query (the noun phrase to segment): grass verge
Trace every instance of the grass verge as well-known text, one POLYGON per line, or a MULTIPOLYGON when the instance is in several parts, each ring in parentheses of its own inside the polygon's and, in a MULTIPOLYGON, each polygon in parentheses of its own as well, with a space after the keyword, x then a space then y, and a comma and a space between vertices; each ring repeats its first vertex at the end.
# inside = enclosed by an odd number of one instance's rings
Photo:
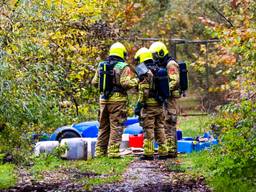
POLYGON ((31 174, 34 178, 38 180, 43 178, 42 172, 47 171, 53 171, 67 166, 67 162, 53 155, 42 154, 38 157, 36 157, 32 160, 34 160, 34 164, 29 170, 31 174))
POLYGON ((10 187, 15 186, 17 179, 17 177, 15 171, 15 166, 11 164, 5 164, 1 165, 0 163, 0 189, 6 189, 10 187))
POLYGON ((111 159, 106 157, 93 159, 86 161, 82 160, 76 161, 69 161, 63 160, 51 155, 42 155, 35 159, 33 167, 31 167, 30 171, 34 178, 38 180, 43 179, 43 171, 55 171, 63 168, 74 169, 78 169, 82 173, 94 173, 96 176, 78 178, 77 182, 84 184, 86 190, 91 190, 93 186, 107 183, 111 183, 122 180, 122 175, 130 163, 133 159, 133 157, 127 157, 120 159, 111 159))
POLYGON ((120 159, 111 159, 106 157, 93 159, 94 160, 84 161, 76 161, 73 165, 73 167, 77 168, 82 172, 91 172, 95 173, 99 175, 98 177, 86 178, 81 180, 82 183, 85 184, 85 188, 88 190, 92 189, 93 186, 107 183, 111 183, 116 182, 122 180, 122 176, 124 172, 133 159, 133 157, 131 157, 127 156, 127 157, 120 159))
MULTIPOLYGON (((231 179, 230 177, 216 174, 218 170, 218 169, 222 169, 223 165, 217 165, 216 162, 215 158, 216 158, 211 151, 207 151, 193 152, 195 153, 181 155, 178 160, 181 164, 174 166, 170 165, 169 170, 175 169, 180 171, 178 172, 184 172, 195 177, 204 176, 208 185, 214 190, 212 191, 221 192, 254 192, 256 187, 252 186, 251 182, 246 180, 243 178, 233 178, 231 179)), ((214 146, 217 147, 219 146, 214 146)), ((225 170, 228 171, 230 170, 225 170)))
POLYGON ((178 124, 177 128, 181 130, 182 130, 183 136, 188 137, 195 137, 199 135, 202 135, 204 132, 209 130, 209 124, 211 119, 210 116, 193 116, 181 117, 182 116, 178 117, 178 124))

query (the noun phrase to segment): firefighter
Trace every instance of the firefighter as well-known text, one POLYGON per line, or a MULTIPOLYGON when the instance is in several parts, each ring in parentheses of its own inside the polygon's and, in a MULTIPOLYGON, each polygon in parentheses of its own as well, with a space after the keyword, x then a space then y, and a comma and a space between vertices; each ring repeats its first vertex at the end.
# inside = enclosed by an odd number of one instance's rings
MULTIPOLYGON (((159 102, 156 97, 157 88, 155 82, 155 75, 157 72, 158 68, 155 64, 153 60, 152 53, 147 48, 143 47, 136 52, 135 57, 136 66, 135 69, 140 81, 139 84, 139 96, 137 104, 135 108, 135 114, 140 116, 141 123, 144 130, 144 145, 143 143, 144 150, 144 154, 139 158, 142 160, 154 160, 154 138, 158 142, 159 146, 158 151, 159 159, 166 159, 168 154, 165 138, 164 124, 162 102, 159 102)), ((168 88, 168 82, 167 85, 168 88)))
POLYGON ((99 65, 92 82, 93 85, 98 85, 101 93, 100 97, 100 101, 99 122, 100 123, 98 139, 96 147, 96 156, 99 157, 103 156, 107 156, 111 158, 119 158, 120 156, 119 149, 121 142, 122 135, 124 127, 123 123, 127 120, 127 90, 132 88, 137 87, 138 80, 127 63, 125 62, 127 51, 124 45, 119 42, 116 42, 111 46, 109 51, 109 55, 105 61, 99 63, 99 65))
POLYGON ((176 99, 180 97, 179 84, 179 66, 169 55, 168 49, 167 48, 165 44, 161 42, 155 42, 150 46, 150 50, 153 55, 154 60, 156 60, 159 66, 166 67, 169 78, 169 86, 170 96, 164 106, 164 116, 165 130, 167 141, 168 155, 171 159, 177 157, 176 131, 177 117, 177 103, 176 99))

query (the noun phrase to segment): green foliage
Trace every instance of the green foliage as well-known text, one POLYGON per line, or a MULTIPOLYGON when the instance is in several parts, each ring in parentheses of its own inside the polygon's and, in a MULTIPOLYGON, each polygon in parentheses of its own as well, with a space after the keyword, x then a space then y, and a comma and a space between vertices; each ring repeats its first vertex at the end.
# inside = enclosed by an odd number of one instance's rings
POLYGON ((90 189, 95 185, 106 183, 111 183, 119 181, 122 179, 122 175, 131 161, 133 160, 133 157, 127 157, 120 159, 112 159, 105 157, 101 158, 97 158, 92 160, 86 161, 79 161, 74 164, 75 167, 79 169, 83 172, 91 172, 96 173, 100 175, 104 175, 104 177, 87 178, 86 180, 81 180, 81 182, 85 184, 86 189, 90 189))
POLYGON ((215 131, 219 131, 219 138, 220 144, 211 150, 189 155, 185 158, 184 166, 193 173, 199 173, 204 175, 207 179, 212 187, 217 191, 253 191, 255 188, 255 179, 256 181, 255 172, 256 162, 255 158, 256 150, 256 132, 255 128, 256 116, 256 104, 250 101, 244 101, 240 104, 224 106, 221 113, 214 119, 215 127, 214 125, 215 131))
POLYGON ((34 1, 20 1, 16 4, 11 1, 5 1, 1 3, 0 48, 0 124, 5 126, 0 135, 0 143, 6 143, 0 150, 11 153, 21 161, 28 156, 21 152, 19 156, 17 151, 27 151, 31 149, 29 137, 33 133, 51 132, 58 127, 64 125, 91 119, 96 119, 97 115, 96 96, 97 92, 95 88, 91 86, 90 81, 94 72, 94 67, 109 44, 107 41, 112 34, 112 29, 102 21, 102 11, 107 4, 97 1, 64 1, 45 1, 38 0, 34 1), (105 33, 100 33, 102 29, 105 33))
POLYGON ((33 165, 30 170, 31 174, 36 178, 40 178, 41 177, 41 173, 44 171, 56 170, 57 169, 63 167, 68 164, 68 162, 61 159, 61 155, 63 155, 68 148, 67 144, 62 146, 59 146, 53 150, 50 154, 43 153, 38 156, 34 156, 34 155, 29 158, 31 164, 32 161, 33 165))
POLYGON ((17 177, 15 171, 15 166, 11 164, 3 164, 5 165, 0 164, 0 190, 2 189, 6 189, 15 185, 17 180, 17 177))
MULTIPOLYGON (((229 115, 224 116, 225 120, 221 121, 217 118, 216 123, 221 131, 220 138, 222 142, 221 145, 221 149, 217 151, 220 153, 216 155, 220 156, 219 163, 223 163, 228 162, 225 167, 224 165, 222 170, 219 171, 218 175, 224 174, 224 173, 232 178, 239 177, 244 179, 252 177, 255 171, 256 161, 255 162, 256 140, 256 132, 255 128, 256 116, 256 104, 252 102, 248 101, 243 101, 243 102, 232 107, 228 106, 229 115), (231 122, 235 120, 235 124, 231 122), (227 168, 228 172, 225 172, 227 168), (225 155, 225 157, 221 156, 225 155)), ((227 112, 227 108, 224 112, 227 112)))
POLYGON ((83 178, 78 181, 84 185, 86 189, 91 189, 95 185, 106 183, 110 183, 118 181, 122 179, 122 175, 125 170, 129 164, 133 159, 132 157, 126 157, 122 159, 99 158, 94 159, 86 161, 82 160, 78 161, 68 161, 62 160, 56 156, 56 154, 42 154, 38 157, 34 157, 32 160, 34 165, 29 169, 33 177, 38 180, 42 179, 43 175, 43 172, 48 171, 54 171, 65 168, 70 169, 77 169, 81 171, 81 173, 92 173, 97 174, 100 176, 91 177, 87 177, 83 178))
POLYGON ((37 179, 43 178, 41 173, 42 173, 45 171, 50 171, 57 170, 57 169, 65 166, 67 162, 61 159, 55 155, 51 154, 42 154, 38 157, 34 157, 32 160, 34 165, 31 167, 30 171, 33 177, 37 179))
MULTIPOLYGON (((251 95, 256 92, 256 88, 253 82, 255 82, 256 65, 255 58, 255 27, 255 11, 256 5, 255 1, 251 0, 242 0, 240 1, 232 1, 231 6, 225 6, 223 10, 224 13, 232 23, 233 27, 232 27, 218 23, 214 23, 213 25, 209 25, 210 20, 204 20, 203 22, 207 27, 207 32, 213 37, 219 36, 217 38, 223 39, 221 45, 216 46, 217 49, 215 53, 212 54, 211 58, 212 64, 219 69, 218 75, 226 79, 222 84, 219 84, 219 88, 225 90, 232 90, 234 95, 229 95, 234 97, 235 90, 241 92, 241 97, 244 98, 250 99, 251 95)), ((237 96, 234 98, 237 99, 237 96)))
POLYGON ((133 158, 131 157, 127 157, 120 159, 113 159, 105 157, 101 158, 97 158, 92 160, 86 161, 79 161, 75 166, 82 171, 89 171, 100 174, 121 174, 129 163, 130 163, 133 158))

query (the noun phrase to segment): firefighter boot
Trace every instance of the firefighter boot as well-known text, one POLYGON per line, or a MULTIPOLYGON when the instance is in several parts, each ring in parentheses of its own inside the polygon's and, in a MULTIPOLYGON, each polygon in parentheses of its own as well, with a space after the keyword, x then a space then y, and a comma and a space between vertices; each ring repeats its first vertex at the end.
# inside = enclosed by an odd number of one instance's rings
POLYGON ((120 144, 113 144, 109 146, 108 149, 108 157, 111 158, 121 158, 119 150, 120 146, 120 144))
POLYGON ((144 152, 143 156, 140 157, 140 160, 154 160, 154 147, 153 142, 152 140, 144 139, 144 143, 143 148, 144 146, 144 152))
POLYGON ((106 156, 107 152, 107 150, 102 148, 98 146, 96 146, 96 150, 95 151, 96 155, 94 156, 98 157, 102 157, 106 156))
POLYGON ((159 144, 158 153, 159 154, 158 159, 161 160, 166 160, 168 157, 168 149, 166 144, 159 144))
POLYGON ((176 140, 172 139, 167 139, 167 144, 168 154, 168 158, 176 158, 177 156, 176 142, 175 144, 176 140))

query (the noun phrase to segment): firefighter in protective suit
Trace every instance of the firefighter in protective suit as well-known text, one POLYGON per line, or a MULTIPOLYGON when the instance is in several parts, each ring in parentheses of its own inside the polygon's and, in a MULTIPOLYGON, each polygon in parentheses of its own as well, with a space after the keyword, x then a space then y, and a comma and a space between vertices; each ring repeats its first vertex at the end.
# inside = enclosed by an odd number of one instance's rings
POLYGON ((160 42, 155 42, 150 46, 150 50, 153 55, 153 58, 157 61, 160 66, 166 67, 168 73, 169 79, 169 84, 170 96, 165 105, 164 106, 164 115, 165 131, 167 139, 168 155, 171 158, 175 158, 177 155, 176 133, 177 115, 177 104, 176 99, 180 97, 179 84, 180 79, 179 70, 179 66, 169 55, 168 49, 167 48, 164 43, 160 42))
POLYGON ((101 94, 100 97, 100 104, 99 121, 100 125, 99 130, 98 139, 96 147, 96 156, 99 157, 103 156, 107 156, 111 158, 119 158, 120 156, 119 150, 121 142, 122 135, 124 127, 123 123, 127 120, 127 90, 131 88, 137 87, 138 81, 136 77, 135 73, 133 73, 128 65, 125 61, 127 51, 123 44, 116 42, 110 48, 109 53, 109 57, 104 61, 99 63, 98 70, 97 70, 93 79, 92 84, 99 86, 101 94))
POLYGON ((144 155, 139 158, 142 160, 154 160, 154 138, 158 142, 159 146, 158 151, 159 159, 166 159, 168 154, 166 145, 166 141, 164 127, 164 122, 162 113, 163 113, 162 103, 159 103, 155 97, 154 93, 156 88, 154 82, 154 75, 157 67, 154 63, 152 53, 147 48, 143 47, 136 52, 135 57, 136 66, 135 69, 140 81, 139 84, 139 98, 137 104, 135 108, 135 114, 140 116, 141 123, 144 130, 144 155))

